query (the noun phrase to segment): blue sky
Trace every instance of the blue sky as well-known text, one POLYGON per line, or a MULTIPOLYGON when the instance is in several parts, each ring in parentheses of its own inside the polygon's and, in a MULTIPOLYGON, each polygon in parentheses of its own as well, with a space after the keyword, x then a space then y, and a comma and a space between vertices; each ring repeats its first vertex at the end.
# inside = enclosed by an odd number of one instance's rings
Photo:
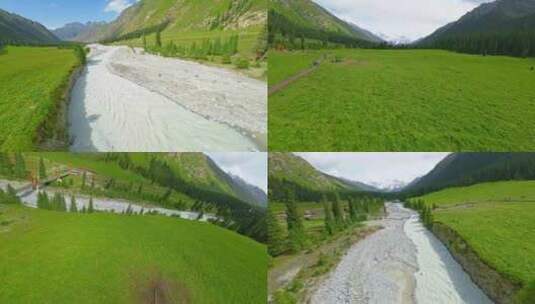
POLYGON ((136 0, 0 0, 0 8, 9 12, 15 13, 29 19, 39 22, 49 28, 55 28, 60 27, 67 23, 74 22, 101 21, 110 21, 116 18, 121 10, 132 4, 136 0))

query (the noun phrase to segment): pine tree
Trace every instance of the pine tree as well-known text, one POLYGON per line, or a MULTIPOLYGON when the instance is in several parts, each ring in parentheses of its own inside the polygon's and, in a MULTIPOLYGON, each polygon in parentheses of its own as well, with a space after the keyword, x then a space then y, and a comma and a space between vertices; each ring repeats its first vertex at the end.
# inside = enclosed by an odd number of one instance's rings
POLYGON ((324 215, 324 220, 325 228, 326 232, 330 235, 334 234, 335 230, 335 226, 332 212, 332 207, 330 203, 327 200, 325 196, 323 196, 322 203, 323 203, 324 215))
POLYGON ((277 256, 282 253, 283 253, 284 249, 284 232, 276 216, 271 208, 268 208, 266 216, 267 225, 268 241, 268 252, 272 257, 277 256))
POLYGON ((73 213, 77 213, 78 211, 78 210, 75 197, 74 195, 71 195, 71 201, 69 211, 73 213))
POLYGON ((27 177, 27 173, 25 161, 23 156, 22 153, 16 153, 15 156, 15 175, 18 179, 19 178, 23 179, 27 177))
POLYGON ((358 215, 355 204, 355 200, 351 198, 348 202, 349 210, 349 215, 352 222, 356 222, 358 219, 358 215))
POLYGON ((344 216, 343 211, 339 198, 338 193, 335 193, 335 198, 332 205, 332 208, 334 219, 337 229, 343 229, 344 225, 344 216))
POLYGON ((305 244, 305 240, 304 227, 302 221, 302 217, 299 211, 296 203, 294 198, 293 191, 289 190, 288 197, 286 204, 286 209, 287 223, 289 243, 290 247, 293 252, 297 252, 303 248, 305 244))
POLYGON ((84 171, 82 175, 81 189, 83 190, 85 189, 86 181, 86 171, 84 171))
POLYGON ((90 195, 88 210, 87 208, 87 213, 93 213, 94 211, 93 197, 91 196, 90 195))
POLYGON ((43 158, 41 156, 39 163, 39 176, 40 180, 43 180, 47 178, 46 168, 44 162, 43 158))
POLYGON ((161 32, 159 29, 156 33, 156 46, 157 48, 161 48, 162 47, 161 36, 161 32))
POLYGON ((145 51, 147 47, 147 43, 145 34, 143 32, 142 38, 143 48, 145 51))

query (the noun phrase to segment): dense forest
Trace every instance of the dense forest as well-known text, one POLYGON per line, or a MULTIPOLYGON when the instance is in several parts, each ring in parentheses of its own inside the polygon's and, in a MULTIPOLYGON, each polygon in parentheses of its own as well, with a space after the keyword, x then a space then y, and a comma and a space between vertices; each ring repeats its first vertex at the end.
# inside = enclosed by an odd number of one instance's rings
POLYGON ((452 35, 441 38, 428 44, 421 45, 424 48, 430 48, 444 49, 462 53, 486 55, 505 55, 517 57, 535 57, 535 29, 530 30, 500 33, 477 33, 452 35))
POLYGON ((265 210, 242 201, 235 197, 208 189, 205 189, 193 184, 187 182, 175 174, 165 160, 153 156, 148 167, 139 166, 134 164, 127 153, 108 153, 106 156, 106 161, 111 162, 115 162, 122 168, 126 170, 131 170, 160 185, 181 193, 185 194, 192 198, 197 200, 197 205, 207 204, 213 206, 217 211, 217 215, 221 220, 215 223, 249 236, 261 242, 265 242, 267 238, 264 219, 265 215, 265 210))
POLYGON ((365 48, 377 47, 377 43, 367 41, 336 32, 332 32, 309 28, 296 24, 284 16, 278 13, 274 10, 269 10, 268 41, 269 46, 273 48, 294 50, 299 49, 318 49, 332 47, 365 48))
MULTIPOLYGON (((535 180, 535 156, 531 153, 508 153, 503 155, 501 159, 490 165, 486 165, 478 170, 473 170, 469 171, 458 178, 447 181, 437 181, 415 189, 409 188, 399 194, 401 198, 413 197, 440 190, 448 187, 463 186, 469 186, 477 183, 510 180, 535 180)), ((495 154, 500 156, 500 153, 495 154)), ((492 155, 493 153, 487 154, 492 155)))

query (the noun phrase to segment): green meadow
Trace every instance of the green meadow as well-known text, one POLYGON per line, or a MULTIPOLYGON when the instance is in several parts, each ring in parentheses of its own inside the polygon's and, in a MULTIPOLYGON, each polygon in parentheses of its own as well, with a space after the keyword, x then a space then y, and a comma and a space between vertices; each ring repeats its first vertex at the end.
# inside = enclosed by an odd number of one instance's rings
POLYGON ((361 50, 342 49, 285 53, 270 52, 270 86, 291 76, 282 70, 287 70, 293 73, 308 67, 315 56, 327 55, 329 59, 324 61, 316 71, 271 96, 269 103, 269 146, 274 151, 510 151, 526 151, 535 149, 535 91, 533 87, 535 80, 535 60, 498 56, 467 55, 435 50, 361 50))
POLYGON ((211 224, 157 216, 125 216, 110 214, 75 214, 33 209, 16 205, 0 205, 0 289, 0 303, 213 303, 266 303, 266 292, 267 251, 264 246, 250 239, 211 224))
POLYGON ((7 46, 5 54, 0 55, 0 120, 2 124, 2 132, 0 132, 0 151, 32 151, 37 149, 37 144, 44 132, 49 132, 55 128, 55 117, 58 105, 66 88, 70 74, 79 63, 72 49, 61 49, 50 47, 17 47, 7 46))
POLYGON ((507 182, 486 183, 465 187, 447 189, 421 197, 427 204, 435 204, 440 208, 433 211, 434 221, 442 223, 448 226, 458 233, 478 254, 481 259, 513 282, 521 283, 523 287, 519 295, 525 299, 519 303, 532 303, 525 300, 535 296, 535 269, 532 264, 535 259, 535 181, 513 181, 507 182), (461 206, 454 206, 461 203, 465 203, 461 206))

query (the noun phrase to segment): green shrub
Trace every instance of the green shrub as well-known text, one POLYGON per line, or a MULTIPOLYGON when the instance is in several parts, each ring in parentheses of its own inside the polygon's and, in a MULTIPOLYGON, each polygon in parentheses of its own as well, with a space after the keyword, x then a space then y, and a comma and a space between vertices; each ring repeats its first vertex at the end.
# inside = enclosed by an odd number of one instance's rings
POLYGON ((243 57, 238 57, 235 62, 235 66, 239 69, 248 69, 250 65, 249 60, 247 58, 243 57))

